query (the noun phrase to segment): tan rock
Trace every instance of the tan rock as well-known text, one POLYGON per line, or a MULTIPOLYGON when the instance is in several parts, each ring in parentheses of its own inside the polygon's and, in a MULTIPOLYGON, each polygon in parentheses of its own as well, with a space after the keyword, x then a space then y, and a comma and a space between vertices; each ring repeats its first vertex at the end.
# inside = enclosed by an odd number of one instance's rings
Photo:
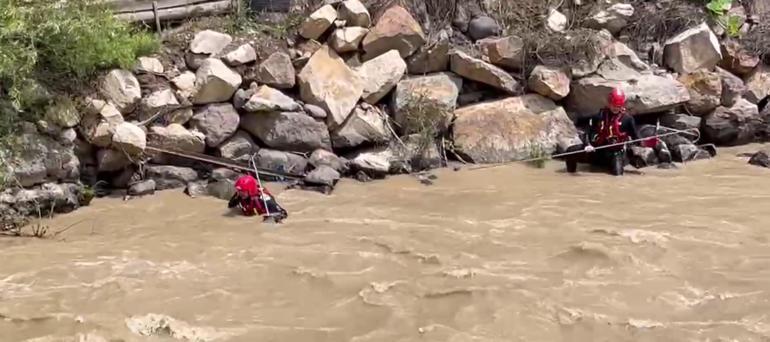
POLYGON ((132 112, 141 98, 141 89, 138 80, 130 71, 118 69, 113 69, 106 75, 101 84, 101 92, 121 113, 126 114, 132 112))
POLYGON ((124 122, 116 125, 112 139, 112 147, 119 151, 123 151, 133 156, 138 155, 144 151, 146 147, 146 134, 140 127, 130 123, 124 122))
POLYGON ((521 38, 514 36, 507 36, 509 37, 497 38, 487 38, 479 41, 478 43, 484 55, 488 58, 490 63, 503 67, 517 70, 522 68, 523 66, 525 54, 524 42, 521 38))
POLYGON ((747 90, 744 96, 751 103, 757 104, 766 98, 770 93, 770 67, 763 64, 757 68, 745 79, 747 90))
POLYGON ((529 94, 523 96, 506 98, 502 100, 487 102, 460 108, 455 111, 454 134, 455 148, 476 163, 492 163, 522 160, 532 157, 533 152, 553 153, 559 147, 567 146, 579 141, 576 128, 564 110, 549 99, 536 94, 529 94))
POLYGON ((631 4, 615 3, 608 7, 600 9, 586 20, 584 24, 587 27, 600 30, 605 29, 614 34, 616 34, 622 30, 628 23, 634 14, 634 8, 631 4))
POLYGON ((358 74, 349 68, 342 59, 329 46, 325 46, 316 52, 299 74, 298 78, 301 99, 306 103, 312 104, 320 107, 328 113, 328 123, 332 128, 341 125, 351 112, 363 94, 364 85, 358 74))
POLYGON ((387 95, 396 85, 406 72, 407 66, 397 50, 392 50, 386 53, 364 63, 358 70, 359 74, 365 85, 363 93, 363 100, 370 104, 375 104, 387 95))
POLYGON ((539 65, 533 69, 528 80, 528 85, 529 89, 541 95, 556 101, 563 99, 569 94, 571 80, 568 74, 562 70, 555 68, 539 65))
POLYGON ((729 40, 722 43, 721 48, 723 58, 719 64, 723 68, 737 75, 744 76, 750 73, 759 65, 760 61, 759 57, 752 54, 747 51, 737 42, 732 40, 729 40))
POLYGON ((185 71, 176 77, 172 79, 172 82, 177 89, 177 93, 184 98, 190 98, 195 90, 195 83, 196 77, 195 73, 189 71, 185 71))
POLYGON ((289 56, 285 53, 281 52, 276 52, 271 55, 259 65, 257 73, 257 81, 279 89, 289 89, 294 87, 296 83, 296 71, 289 56))
POLYGON ((455 73, 467 79, 486 84, 511 94, 516 94, 522 90, 520 85, 509 73, 502 69, 479 59, 472 57, 461 51, 456 51, 452 53, 450 60, 451 70, 455 73))
POLYGON ((338 17, 338 14, 334 7, 330 5, 325 5, 314 12, 306 19, 300 28, 300 35, 305 38, 309 39, 316 40, 329 29, 338 17))
POLYGON ((374 27, 363 40, 363 48, 366 52, 369 59, 373 58, 386 52, 392 49, 396 49, 400 52, 402 59, 411 55, 426 43, 426 38, 419 24, 406 9, 400 6, 392 6, 383 13, 374 27))
POLYGON ((157 73, 161 74, 164 73, 164 67, 158 58, 151 57, 139 57, 135 66, 134 69, 137 72, 142 72, 157 73))
POLYGON ((685 31, 667 41, 664 48, 664 61, 667 66, 679 73, 691 73, 702 68, 707 69, 711 69, 719 63, 722 58, 720 45, 718 39, 705 22, 700 25, 685 31))
POLYGON ((685 86, 676 80, 668 77, 652 75, 642 75, 633 80, 608 80, 598 76, 586 77, 572 82, 570 93, 566 99, 566 108, 579 117, 589 117, 595 115, 602 108, 606 106, 607 97, 613 88, 620 88, 625 91, 627 98, 627 107, 630 114, 641 114, 665 111, 690 100, 689 92, 685 86))
POLYGON ((416 75, 447 71, 449 66, 449 62, 450 42, 448 36, 447 37, 441 38, 433 43, 422 47, 414 54, 407 59, 408 72, 416 75))
POLYGON ((178 124, 171 124, 167 126, 154 126, 150 128, 150 134, 148 134, 148 145, 155 147, 182 152, 204 153, 206 147, 204 134, 196 131, 190 131, 183 126, 178 124))
POLYGON ((681 75, 678 80, 688 89, 690 99, 686 104, 687 109, 693 114, 698 115, 703 115, 712 111, 721 104, 722 90, 722 81, 718 73, 702 69, 691 74, 681 75))
POLYGON ((375 107, 366 106, 357 107, 345 123, 331 134, 332 143, 334 148, 340 149, 356 147, 365 144, 381 144, 389 141, 391 136, 391 131, 387 128, 386 115, 375 107))
POLYGON ((280 91, 265 85, 263 85, 256 90, 243 107, 243 110, 250 112, 289 111, 294 112, 303 110, 301 105, 300 105, 290 97, 280 91))
POLYGON ((270 148, 289 151, 304 152, 312 152, 319 148, 329 150, 331 149, 331 144, 328 127, 324 123, 317 120, 304 113, 290 112, 270 112, 264 113, 245 114, 241 119, 241 127, 258 138, 270 148))
POLYGON ((250 44, 243 44, 236 49, 226 54, 223 58, 226 63, 231 66, 236 66, 245 64, 250 63, 256 61, 257 57, 256 51, 254 49, 250 44))
POLYGON ((193 104, 205 104, 229 101, 242 82, 242 77, 236 72, 227 67, 221 60, 214 58, 208 58, 196 72, 195 91, 192 100, 193 104))
POLYGON ((124 122, 124 119, 122 115, 113 104, 97 99, 86 99, 87 107, 86 112, 81 120, 80 129, 81 133, 86 140, 93 145, 106 148, 110 146, 112 142, 112 136, 116 126, 124 122))
POLYGON ((189 49, 193 54, 210 55, 216 54, 220 52, 232 42, 232 36, 211 30, 205 30, 197 33, 190 43, 189 49))
POLYGON ((349 27, 345 28, 336 29, 330 38, 330 44, 333 49, 339 53, 343 53, 357 51, 362 41, 369 31, 367 28, 359 27, 349 27))
POLYGON ((371 26, 371 18, 370 14, 364 5, 358 0, 345 0, 340 6, 338 10, 340 19, 344 20, 348 26, 355 26, 367 28, 371 26))
POLYGON ((452 111, 456 108, 459 95, 463 84, 463 79, 452 73, 446 72, 422 76, 410 77, 399 82, 394 93, 391 107, 393 110, 396 123, 403 128, 410 120, 411 111, 416 107, 422 106, 424 104, 414 102, 424 101, 428 101, 428 106, 444 109, 447 115, 447 124, 452 120, 452 111))

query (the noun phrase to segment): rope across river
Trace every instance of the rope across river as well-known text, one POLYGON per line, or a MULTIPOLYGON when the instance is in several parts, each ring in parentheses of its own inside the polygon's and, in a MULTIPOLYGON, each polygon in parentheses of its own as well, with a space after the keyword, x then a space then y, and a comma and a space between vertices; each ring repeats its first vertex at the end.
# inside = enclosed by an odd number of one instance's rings
MULTIPOLYGON (((669 132, 632 140, 628 141, 599 146, 594 148, 594 151, 614 147, 645 141, 646 140, 659 138, 673 135, 684 134, 695 135, 696 137, 693 141, 693 143, 697 142, 700 138, 700 132, 696 129, 680 130, 668 127, 658 125, 657 127, 671 131, 669 132)), ((587 153, 586 151, 581 149, 576 151, 567 152, 548 156, 531 158, 527 159, 479 166, 470 168, 470 170, 476 170, 494 168, 507 165, 513 163, 523 163, 539 161, 543 160, 554 159, 576 154, 587 153)))

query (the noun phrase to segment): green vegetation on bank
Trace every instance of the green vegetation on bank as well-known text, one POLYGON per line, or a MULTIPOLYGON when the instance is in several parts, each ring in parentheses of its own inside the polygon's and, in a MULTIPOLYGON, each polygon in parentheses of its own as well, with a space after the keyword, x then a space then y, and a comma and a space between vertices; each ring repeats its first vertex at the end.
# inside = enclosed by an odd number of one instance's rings
POLYGON ((4 141, 15 128, 21 118, 34 118, 59 98, 68 96, 68 92, 85 87, 102 70, 114 67, 130 68, 139 56, 149 54, 157 50, 160 44, 154 35, 139 30, 113 17, 109 9, 93 0, 69 0, 65 3, 39 0, 26 1, 18 0, 0 0, 0 140, 4 141))

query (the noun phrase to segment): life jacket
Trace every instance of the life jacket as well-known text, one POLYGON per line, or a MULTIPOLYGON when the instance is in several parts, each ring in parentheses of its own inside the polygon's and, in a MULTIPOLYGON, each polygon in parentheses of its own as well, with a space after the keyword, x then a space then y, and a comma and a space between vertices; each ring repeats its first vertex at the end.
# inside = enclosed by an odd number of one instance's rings
POLYGON ((629 138, 628 134, 622 131, 621 127, 625 112, 613 114, 608 111, 604 110, 602 112, 602 120, 599 124, 598 132, 592 144, 592 145, 597 146, 608 144, 614 138, 614 143, 626 142, 629 138))
POLYGON ((265 188, 261 188, 255 178, 250 175, 241 176, 236 182, 235 187, 236 191, 243 191, 248 194, 248 198, 241 198, 240 203, 243 214, 247 216, 260 215, 264 215, 268 212, 265 207, 265 201, 272 199, 272 194, 265 188))

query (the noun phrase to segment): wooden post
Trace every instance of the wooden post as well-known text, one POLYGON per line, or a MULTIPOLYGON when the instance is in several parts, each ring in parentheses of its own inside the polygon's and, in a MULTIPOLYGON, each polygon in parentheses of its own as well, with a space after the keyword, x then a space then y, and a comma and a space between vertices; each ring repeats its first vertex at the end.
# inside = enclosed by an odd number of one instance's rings
POLYGON ((153 1, 152 5, 153 7, 153 13, 155 21, 156 29, 158 34, 161 34, 162 31, 160 22, 160 18, 158 14, 158 5, 157 1, 153 1))

